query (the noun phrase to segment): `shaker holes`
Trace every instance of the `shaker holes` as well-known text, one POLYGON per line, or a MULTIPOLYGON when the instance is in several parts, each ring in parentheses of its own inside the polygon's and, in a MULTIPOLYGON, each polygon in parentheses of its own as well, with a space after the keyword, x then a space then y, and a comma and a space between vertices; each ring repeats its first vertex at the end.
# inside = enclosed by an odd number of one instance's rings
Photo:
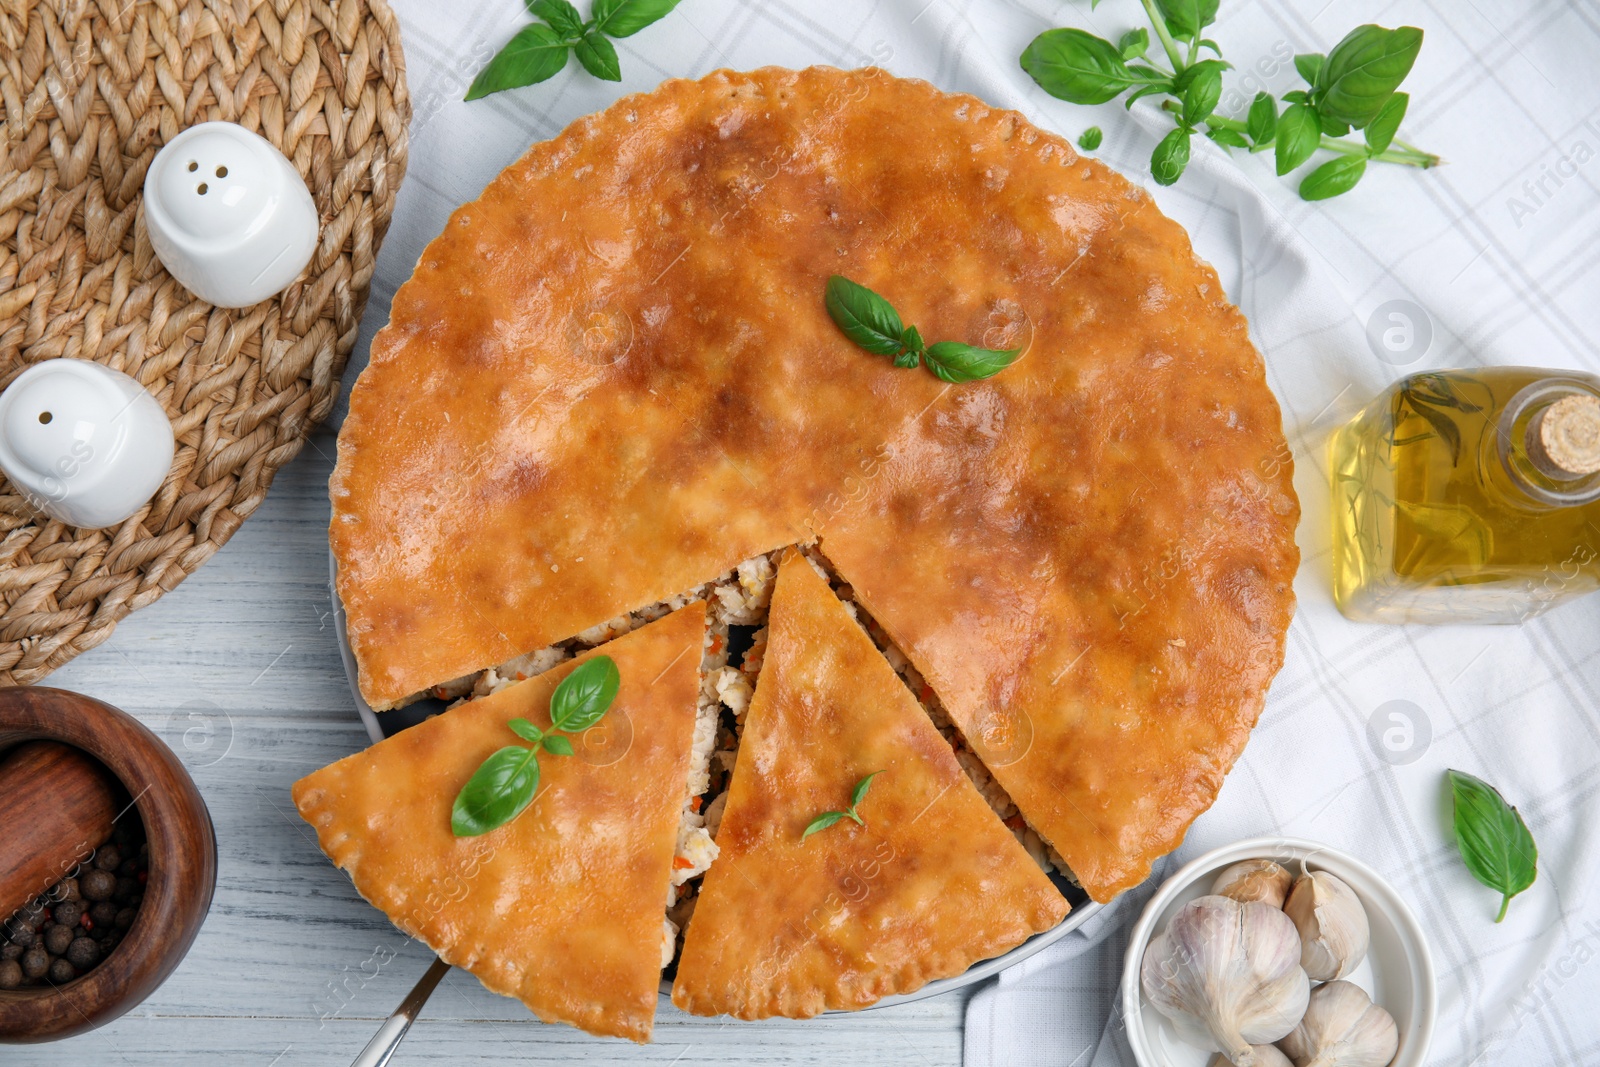
POLYGON ((206 183, 203 182, 199 184, 197 191, 201 195, 206 194, 208 187, 206 183))
POLYGON ((228 175, 228 170, 226 166, 218 166, 215 171, 216 178, 224 178, 228 175))
POLYGON ((193 172, 198 169, 198 164, 196 161, 190 160, 187 167, 188 171, 193 172))
POLYGON ((47 424, 51 422, 53 418, 52 413, 48 411, 44 411, 39 414, 38 419, 41 424, 47 424))

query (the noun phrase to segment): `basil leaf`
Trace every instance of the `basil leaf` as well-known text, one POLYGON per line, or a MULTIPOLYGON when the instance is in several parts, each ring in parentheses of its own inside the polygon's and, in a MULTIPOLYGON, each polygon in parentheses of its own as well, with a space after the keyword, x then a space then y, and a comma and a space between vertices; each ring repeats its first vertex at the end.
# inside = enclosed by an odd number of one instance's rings
POLYGON ((589 32, 573 48, 582 66, 592 75, 603 80, 616 81, 621 80, 619 57, 610 40, 596 32, 589 32))
POLYGON ((544 750, 554 755, 563 756, 574 756, 574 748, 570 741, 567 737, 559 735, 547 735, 542 739, 541 743, 544 750))
POLYGON ((1294 57, 1294 64, 1297 71, 1308 85, 1316 87, 1318 77, 1325 64, 1325 56, 1321 54, 1299 54, 1294 57))
POLYGON ((614 661, 608 656, 601 655, 587 661, 578 667, 559 684, 551 697, 550 716, 553 726, 569 733, 585 730, 601 718, 614 700, 620 687, 620 674, 614 661))
POLYGON ((1099 148, 1103 139, 1103 131, 1097 126, 1092 126, 1083 131, 1077 142, 1079 148, 1088 151, 1093 151, 1099 148))
POLYGON ((1152 175, 1157 184, 1169 186, 1176 182, 1189 162, 1191 152, 1190 131, 1181 126, 1169 132, 1157 145, 1152 156, 1152 175))
MULTIPOLYGON (((901 336, 901 342, 909 353, 920 355, 927 350, 924 341, 918 329, 914 326, 907 326, 901 336)), ((915 361, 910 365, 915 366, 915 361)))
POLYGON ((1394 92, 1364 130, 1366 143, 1373 153, 1381 153, 1389 147, 1397 133, 1408 107, 1409 95, 1403 92, 1394 92))
POLYGON ((1143 85, 1127 96, 1125 103, 1126 110, 1131 111, 1132 105, 1138 100, 1146 96, 1164 93, 1169 93, 1173 91, 1170 81, 1143 85))
POLYGON ((1295 103, 1285 109, 1278 119, 1275 151, 1277 175, 1283 176, 1308 160, 1320 144, 1321 132, 1315 110, 1307 104, 1295 103))
POLYGON ((680 0, 595 0, 591 13, 592 31, 603 33, 611 37, 620 38, 629 36, 661 19, 676 7, 680 0))
POLYGON ((474 79, 464 99, 470 101, 503 90, 525 86, 548 80, 564 68, 568 60, 569 46, 553 28, 542 23, 532 23, 518 32, 474 79))
POLYGON ((567 0, 526 0, 526 6, 529 13, 545 22, 564 37, 570 38, 582 35, 583 20, 576 8, 567 0))
POLYGON ((460 791, 454 801, 451 822, 453 834, 458 837, 477 836, 506 824, 521 814, 534 797, 539 781, 537 750, 513 745, 500 749, 484 761, 460 791))
MULTIPOLYGON (((1197 71, 1183 91, 1182 118, 1185 125, 1196 126, 1214 112, 1221 95, 1221 67, 1206 67, 1197 71)), ((1204 61, 1211 64, 1216 61, 1204 61)))
POLYGON ((1247 127, 1250 138, 1257 146, 1270 143, 1275 139, 1278 115, 1276 104, 1271 95, 1265 92, 1258 92, 1249 110, 1247 118, 1247 127))
POLYGON ((814 833, 829 828, 848 816, 846 812, 830 811, 817 816, 805 829, 802 835, 802 841, 814 833))
POLYGON ((825 305, 832 320, 855 344, 869 352, 882 355, 896 355, 905 347, 902 340, 905 328, 898 314, 889 302, 871 290, 839 275, 834 275, 826 282, 825 305))
POLYGON ((1249 149, 1250 144, 1243 135, 1231 129, 1218 127, 1208 127, 1207 136, 1215 142, 1229 148, 1249 149))
POLYGON ((1031 42, 1020 58, 1021 67, 1050 95, 1078 104, 1099 104, 1111 100, 1125 90, 1141 83, 1144 79, 1129 70, 1116 46, 1077 28, 1058 28, 1044 31, 1031 42))
POLYGON ((1170 32, 1176 37, 1191 38, 1197 36, 1201 29, 1215 21, 1220 0, 1156 0, 1156 5, 1170 32))
POLYGON ((857 808, 867 793, 871 782, 874 778, 884 772, 880 770, 872 772, 860 780, 854 787, 851 798, 851 809, 857 808))
POLYGON ((959 383, 989 378, 1012 364, 1021 353, 1022 349, 998 350, 983 349, 958 342, 939 342, 926 347, 925 358, 929 367, 939 379, 952 383, 959 383))
MULTIPOLYGON (((1189 65, 1172 80, 1173 92, 1180 96, 1184 95, 1196 79, 1214 74, 1219 77, 1223 71, 1231 69, 1233 65, 1218 59, 1206 59, 1189 65)), ((1151 74, 1160 77, 1160 73, 1151 68, 1151 74)))
POLYGON ((1326 116, 1358 129, 1364 128, 1379 112, 1410 71, 1422 44, 1423 31, 1412 26, 1390 30, 1371 24, 1358 27, 1337 44, 1329 54, 1323 74, 1323 89, 1318 106, 1326 116))
POLYGON ((1282 100, 1285 104, 1296 103, 1310 104, 1311 100, 1310 95, 1306 92, 1301 90, 1294 90, 1282 95, 1282 100))
POLYGON ((1367 162, 1364 156, 1342 155, 1319 166, 1304 179, 1299 188, 1299 196, 1305 201, 1319 201, 1343 194, 1353 188, 1363 176, 1367 162))
POLYGON ((1149 44, 1149 34, 1144 28, 1137 28, 1124 34, 1118 41, 1118 51, 1124 60, 1130 61, 1144 56, 1148 50, 1149 44))
POLYGON ((1507 804, 1499 792, 1482 780, 1459 771, 1449 770, 1447 774, 1453 797, 1453 830, 1459 852, 1470 873, 1484 885, 1503 894, 1501 906, 1495 922, 1502 921, 1512 898, 1531 886, 1537 877, 1537 847, 1525 823, 1515 808, 1507 804))
POLYGON ((544 732, 538 727, 527 719, 518 717, 508 721, 507 726, 520 737, 530 742, 539 743, 544 736, 544 732))
POLYGON ((1341 137, 1348 133, 1350 129, 1348 124, 1330 117, 1319 110, 1318 115, 1318 122, 1320 131, 1328 136, 1341 137))

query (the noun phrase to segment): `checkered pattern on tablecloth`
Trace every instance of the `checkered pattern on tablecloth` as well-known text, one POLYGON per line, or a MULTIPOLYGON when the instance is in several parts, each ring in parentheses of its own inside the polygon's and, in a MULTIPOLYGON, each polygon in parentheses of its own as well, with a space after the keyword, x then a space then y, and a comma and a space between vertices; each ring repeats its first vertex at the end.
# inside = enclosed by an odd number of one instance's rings
MULTIPOLYGON (((1144 21, 1136 0, 1017 0, 687 0, 666 20, 619 44, 622 85, 594 81, 574 64, 550 83, 465 105, 459 100, 474 73, 527 18, 519 0, 398 0, 416 110, 411 161, 363 327, 364 340, 386 319, 388 301, 447 217, 528 146, 623 94, 723 67, 875 64, 1020 110, 1037 124, 1073 137, 1093 123, 1107 132, 1098 156, 1152 189, 1162 208, 1185 225, 1251 320, 1296 456, 1304 557, 1287 660, 1253 740, 1214 808, 1197 822, 1177 860, 1245 835, 1285 832, 1353 851, 1389 877, 1421 917, 1436 956, 1441 1008, 1433 1064, 1588 1064, 1600 1062, 1600 907, 1591 888, 1600 854, 1600 597, 1573 603, 1520 628, 1372 627, 1345 622, 1330 603, 1325 439, 1330 430, 1398 375, 1422 369, 1509 363, 1600 369, 1600 8, 1594 1, 1434 0, 1225 0, 1215 35, 1236 67, 1223 108, 1238 111, 1258 84, 1282 92, 1295 78, 1287 56, 1325 49, 1360 21, 1426 29, 1403 136, 1450 161, 1434 173, 1375 165, 1353 195, 1319 205, 1304 204, 1270 170, 1270 156, 1227 156, 1200 139, 1190 174, 1168 191, 1147 182, 1149 152, 1162 128, 1146 108, 1078 108, 1047 97, 1015 62, 1032 35, 1052 25, 1083 25, 1111 38, 1144 21), (1495 926, 1496 895, 1469 879, 1449 843, 1442 771, 1453 765, 1489 779, 1522 809, 1542 850, 1539 880, 1495 926), (1367 320, 1396 300, 1432 338, 1427 350, 1377 356, 1366 340, 1367 320), (1385 708, 1402 707, 1427 737, 1404 764, 1382 758, 1367 734, 1369 720, 1385 708)), ((1075 935, 975 997, 968 1012, 967 1059, 971 1065, 1129 1063, 1113 1004, 1123 938, 1143 895, 1137 892, 1092 925, 1097 941, 1075 935)))

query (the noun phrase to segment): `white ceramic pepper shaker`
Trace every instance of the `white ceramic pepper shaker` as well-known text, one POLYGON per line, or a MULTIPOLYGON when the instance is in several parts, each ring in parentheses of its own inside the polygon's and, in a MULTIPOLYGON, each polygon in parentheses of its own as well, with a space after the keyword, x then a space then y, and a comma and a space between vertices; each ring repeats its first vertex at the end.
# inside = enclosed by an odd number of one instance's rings
POLYGON ((115 525, 137 512, 160 487, 171 466, 176 448, 172 426, 160 404, 133 377, 97 363, 67 357, 44 361, 23 371, 0 395, 0 468, 33 506, 52 518, 86 529, 115 525))
POLYGON ((144 196, 146 224, 153 249, 167 271, 196 296, 221 308, 250 307, 280 292, 302 272, 315 250, 319 228, 318 214, 307 186, 288 159, 267 140, 235 123, 215 120, 184 129, 158 152, 145 177, 144 196))

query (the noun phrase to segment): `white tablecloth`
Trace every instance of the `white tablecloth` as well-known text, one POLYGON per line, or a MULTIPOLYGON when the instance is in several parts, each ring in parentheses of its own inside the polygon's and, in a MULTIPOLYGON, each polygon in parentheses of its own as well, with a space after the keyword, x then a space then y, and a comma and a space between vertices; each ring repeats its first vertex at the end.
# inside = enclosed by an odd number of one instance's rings
MULTIPOLYGON (((1389 877, 1422 919, 1436 957, 1441 1008, 1433 1064, 1584 1064, 1600 1062, 1600 909, 1592 888, 1600 839, 1600 600, 1578 601, 1520 628, 1375 627, 1346 623, 1330 603, 1325 439, 1330 431, 1391 380, 1414 370, 1505 363, 1600 369, 1600 233, 1596 181, 1600 176, 1600 10, 1593 1, 1225 0, 1213 34, 1234 64, 1222 109, 1237 112, 1259 85, 1283 92, 1296 80, 1287 55, 1325 49, 1360 21, 1423 26, 1427 38, 1408 86, 1413 102, 1402 136, 1449 160, 1435 172, 1376 165, 1353 195, 1308 205, 1270 171, 1270 156, 1231 158, 1201 139, 1189 174, 1171 190, 1148 182, 1148 153, 1165 126, 1143 106, 1080 108, 1047 97, 1018 68, 1017 57, 1036 33, 1052 25, 1083 25, 1111 38, 1144 20, 1137 0, 1017 0, 687 0, 664 21, 620 43, 622 84, 598 82, 573 65, 549 83, 465 105, 460 99, 473 74, 527 18, 519 0, 398 0, 415 108, 411 165, 382 257, 356 363, 396 289, 448 215, 529 145, 626 93, 722 67, 874 64, 1019 110, 1039 125, 1074 137, 1092 123, 1107 133, 1098 156, 1151 189, 1163 209, 1183 223, 1251 321, 1294 448, 1302 503, 1300 601, 1285 663, 1248 751, 1172 863, 1242 836, 1285 832, 1353 851, 1389 877), (1539 879, 1496 927, 1497 896, 1470 879, 1450 844, 1444 768, 1464 768, 1493 782, 1522 810, 1542 850, 1539 879), (1394 762, 1369 740, 1369 720, 1397 700, 1418 727, 1409 762, 1394 762), (1395 310, 1411 318, 1414 346, 1398 353, 1368 345, 1368 323, 1389 326, 1395 310)), ((969 1064, 1129 1064, 1113 1004, 1124 935, 1149 888, 1131 893, 1081 934, 1005 975, 970 1002, 966 1046, 969 1064)))

